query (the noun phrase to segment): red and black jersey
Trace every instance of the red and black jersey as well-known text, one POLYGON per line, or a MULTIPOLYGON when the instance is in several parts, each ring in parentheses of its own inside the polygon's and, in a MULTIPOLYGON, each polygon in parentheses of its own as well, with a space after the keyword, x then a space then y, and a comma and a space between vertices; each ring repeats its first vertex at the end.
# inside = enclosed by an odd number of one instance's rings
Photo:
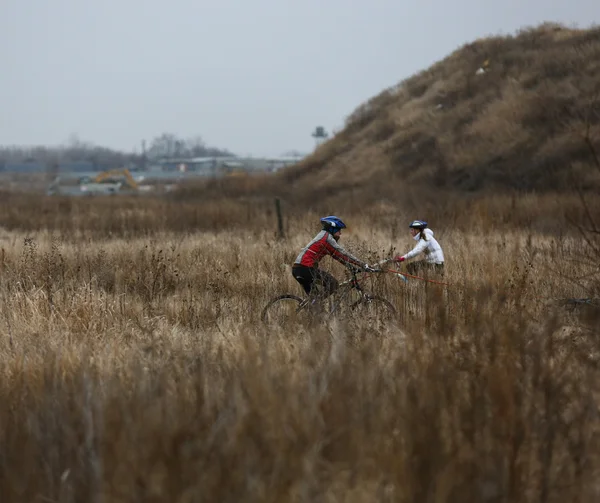
POLYGON ((317 267, 319 262, 324 256, 328 255, 342 263, 354 265, 365 268, 366 264, 343 249, 328 231, 322 230, 315 237, 307 246, 303 248, 295 260, 294 264, 298 264, 310 267, 317 267))

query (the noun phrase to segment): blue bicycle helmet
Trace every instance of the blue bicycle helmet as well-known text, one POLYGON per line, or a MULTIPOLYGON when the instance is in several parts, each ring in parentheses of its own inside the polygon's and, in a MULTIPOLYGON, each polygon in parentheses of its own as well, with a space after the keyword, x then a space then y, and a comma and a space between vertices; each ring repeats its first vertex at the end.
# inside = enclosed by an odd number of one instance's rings
POLYGON ((426 228, 428 224, 427 223, 427 222, 420 220, 415 220, 409 224, 409 228, 412 228, 422 230, 426 228))
POLYGON ((346 226, 342 220, 336 216, 327 216, 320 219, 321 224, 322 222, 323 229, 333 234, 334 233, 346 227, 346 226))

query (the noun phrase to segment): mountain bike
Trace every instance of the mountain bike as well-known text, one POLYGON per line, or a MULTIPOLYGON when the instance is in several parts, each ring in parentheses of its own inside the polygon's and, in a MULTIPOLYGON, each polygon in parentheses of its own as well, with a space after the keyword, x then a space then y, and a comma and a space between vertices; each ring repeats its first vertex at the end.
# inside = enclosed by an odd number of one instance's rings
POLYGON ((264 308, 261 314, 261 321, 268 324, 273 323, 280 323, 293 320, 304 320, 327 319, 334 315, 358 315, 362 318, 371 320, 384 321, 396 320, 396 308, 385 298, 369 293, 360 283, 371 274, 382 273, 386 271, 379 270, 375 273, 362 271, 350 266, 346 266, 351 276, 348 280, 341 282, 335 292, 328 296, 324 296, 320 285, 316 281, 310 295, 304 298, 293 294, 285 294, 277 296, 271 299, 264 308))

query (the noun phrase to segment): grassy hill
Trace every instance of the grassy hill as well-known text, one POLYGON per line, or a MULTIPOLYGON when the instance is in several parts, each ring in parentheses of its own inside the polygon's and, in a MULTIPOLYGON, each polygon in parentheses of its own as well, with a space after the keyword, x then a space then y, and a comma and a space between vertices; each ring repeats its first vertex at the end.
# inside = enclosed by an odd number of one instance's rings
POLYGON ((397 193, 408 185, 475 193, 493 189, 558 191, 573 187, 574 180, 587 190, 600 188, 600 167, 594 159, 590 143, 600 152, 600 28, 576 30, 552 24, 522 30, 514 36, 499 36, 477 40, 458 49, 431 67, 389 88, 357 108, 349 117, 344 128, 300 164, 281 174, 283 181, 298 194, 339 193, 346 188, 367 196, 397 193))

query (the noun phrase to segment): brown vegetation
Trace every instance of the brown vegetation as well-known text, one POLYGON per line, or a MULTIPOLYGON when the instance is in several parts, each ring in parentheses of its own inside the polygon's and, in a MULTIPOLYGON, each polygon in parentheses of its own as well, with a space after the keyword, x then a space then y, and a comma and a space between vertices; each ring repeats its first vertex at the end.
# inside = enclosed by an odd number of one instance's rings
POLYGON ((408 184, 465 191, 481 191, 486 189, 563 190, 576 184, 596 191, 600 186, 598 173, 588 169, 589 151, 582 138, 589 133, 598 144, 600 138, 600 28, 577 30, 547 24, 539 27, 523 30, 515 36, 500 36, 477 40, 462 47, 428 69, 401 82, 363 104, 349 116, 345 129, 318 148, 316 152, 295 168, 286 171, 284 177, 298 191, 355 189, 369 191, 383 182, 397 192, 408 184), (485 73, 476 74, 484 66, 485 73))
MULTIPOLYGON (((354 147, 348 136, 374 126, 377 116, 331 140, 306 163, 297 181, 312 189, 291 194, 287 176, 213 181, 170 197, 121 197, 74 199, 2 193, 0 199, 0 502, 67 502, 78 501, 299 501, 596 502, 600 494, 599 398, 600 312, 597 303, 563 306, 556 298, 600 297, 600 208, 598 199, 559 190, 537 194, 498 193, 484 198, 430 188, 403 191, 401 199, 383 162, 379 182, 357 179, 355 190, 326 191, 339 161, 317 165, 329 149, 354 147), (428 219, 445 250, 448 287, 412 280, 405 284, 390 273, 368 279, 368 287, 397 306, 397 322, 382 326, 364 318, 334 318, 322 323, 269 326, 259 322, 260 309, 277 293, 301 294, 289 268, 300 247, 316 233, 321 213, 339 213, 349 225, 342 244, 371 262, 414 246, 405 226, 413 218, 428 219), (277 239, 273 198, 283 194, 286 239, 277 239)), ((416 78, 408 88, 423 99, 431 91, 416 78)), ((544 29, 548 40, 585 35, 544 29)), ((584 170, 600 169, 593 143, 584 170)), ((340 264, 323 261, 338 278, 345 274, 340 264)), ((375 135, 396 142, 404 129, 375 135)), ((538 36, 526 33, 518 40, 539 43, 538 36)), ((480 144, 473 142, 473 160, 479 155, 480 144)), ((490 53, 492 71, 499 55, 490 53)), ((492 48, 509 42, 491 40, 492 48)))
MULTIPOLYGON (((36 212, 49 230, 6 231, 0 235, 0 402, 0 501, 195 501, 204 498, 214 501, 590 501, 598 497, 597 470, 599 320, 594 305, 565 310, 551 298, 598 296, 597 255, 585 256, 580 237, 530 233, 515 222, 502 226, 482 213, 467 233, 440 224, 436 231, 447 253, 449 289, 416 281, 405 285, 392 275, 374 278, 369 287, 392 301, 401 314, 398 324, 380 328, 368 320, 332 320, 321 325, 263 326, 258 319, 261 307, 276 293, 301 293, 288 268, 299 247, 316 232, 315 215, 290 214, 293 232, 285 241, 274 239, 274 223, 257 209, 247 209, 254 217, 244 221, 242 208, 212 201, 203 232, 194 229, 203 221, 181 202, 179 227, 168 233, 164 220, 174 223, 175 205, 150 199, 43 202, 16 198, 11 202, 22 210, 21 223, 36 212)), ((375 210, 348 218, 351 229, 342 239, 351 250, 372 260, 412 246, 404 224, 371 225, 380 218, 375 210)), ((333 272, 340 278, 344 270, 334 263, 333 272)), ((533 216, 536 200, 526 205, 533 216)))

